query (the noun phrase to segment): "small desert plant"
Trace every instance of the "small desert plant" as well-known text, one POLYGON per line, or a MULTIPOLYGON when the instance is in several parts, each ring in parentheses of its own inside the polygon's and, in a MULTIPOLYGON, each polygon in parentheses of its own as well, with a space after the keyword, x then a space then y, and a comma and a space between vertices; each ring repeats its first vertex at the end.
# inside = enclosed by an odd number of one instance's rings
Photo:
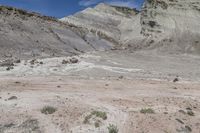
POLYGON ((154 114, 155 112, 153 109, 149 108, 145 109, 142 109, 141 108, 140 113, 147 114, 154 114))
POLYGON ((114 124, 109 124, 108 128, 107 126, 109 133, 118 133, 119 130, 118 130, 117 126, 113 125, 114 124))
POLYGON ((188 110, 187 113, 188 115, 193 116, 194 116, 194 112, 190 110, 188 110))
POLYGON ((91 114, 89 115, 87 115, 84 120, 83 123, 85 124, 89 123, 89 121, 92 116, 91 114))
POLYGON ((107 119, 107 115, 106 112, 96 111, 94 111, 90 114, 97 116, 95 117, 103 118, 101 119, 105 120, 107 119))
POLYGON ((104 120, 108 119, 107 118, 107 116, 106 112, 97 111, 93 111, 88 115, 86 116, 83 122, 85 124, 89 123, 89 121, 92 117, 93 116, 99 117, 100 118, 104 120))
POLYGON ((41 109, 41 113, 46 114, 54 114, 52 113, 56 112, 57 109, 54 107, 48 106, 46 106, 41 109))
POLYGON ((154 21, 149 21, 149 24, 152 29, 156 24, 156 22, 154 21))
POLYGON ((96 129, 97 128, 100 127, 100 121, 96 121, 94 124, 96 129))

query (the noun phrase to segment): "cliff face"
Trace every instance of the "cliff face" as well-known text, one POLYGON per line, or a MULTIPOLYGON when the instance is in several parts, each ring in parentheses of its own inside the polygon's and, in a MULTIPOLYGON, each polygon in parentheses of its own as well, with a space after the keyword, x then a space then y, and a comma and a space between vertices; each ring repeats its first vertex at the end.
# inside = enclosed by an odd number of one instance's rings
POLYGON ((200 53, 200 1, 198 0, 146 0, 141 12, 141 28, 142 26, 141 33, 150 40, 148 42, 152 48, 156 48, 160 49, 164 51, 171 51, 169 52, 177 51, 185 53, 200 53))

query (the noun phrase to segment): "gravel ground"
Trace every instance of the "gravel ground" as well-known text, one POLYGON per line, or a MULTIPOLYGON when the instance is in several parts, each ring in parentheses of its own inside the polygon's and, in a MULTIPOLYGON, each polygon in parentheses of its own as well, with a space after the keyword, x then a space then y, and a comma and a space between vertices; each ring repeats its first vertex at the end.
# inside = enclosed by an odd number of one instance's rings
POLYGON ((60 57, 44 59, 37 59, 34 64, 30 64, 30 60, 15 64, 14 69, 7 71, 5 66, 0 68, 0 133, 25 133, 29 132, 38 133, 64 133, 68 132, 77 133, 104 133, 108 132, 107 127, 111 124, 115 125, 120 133, 191 133, 199 133, 200 129, 200 103, 200 86, 199 82, 200 76, 200 71, 198 68, 200 64, 199 57, 184 55, 155 55, 149 54, 120 52, 116 51, 111 53, 88 53, 74 58, 79 59, 78 63, 73 64, 69 63, 63 64, 63 60, 69 60, 74 57, 60 57), (55 110, 50 114, 45 114, 42 109, 49 106, 54 108, 48 110, 55 110), (96 112, 101 115, 96 115, 92 112, 96 112), (172 81, 177 77, 177 82, 172 81))

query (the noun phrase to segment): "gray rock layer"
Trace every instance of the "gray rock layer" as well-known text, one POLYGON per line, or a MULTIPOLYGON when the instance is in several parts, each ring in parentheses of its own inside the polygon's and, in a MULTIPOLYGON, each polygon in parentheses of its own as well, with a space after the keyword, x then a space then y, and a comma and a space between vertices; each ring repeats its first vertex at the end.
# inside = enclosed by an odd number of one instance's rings
POLYGON ((0 6, 0 48, 1 46, 0 53, 0 58, 21 58, 40 57, 44 57, 59 56, 66 55, 64 56, 79 54, 85 52, 97 50, 103 50, 110 49, 113 45, 112 43, 106 40, 94 35, 88 36, 91 40, 97 42, 91 45, 78 33, 83 32, 83 30, 76 27, 72 27, 57 20, 53 18, 39 15, 40 14, 26 12, 26 11, 4 6, 0 6))

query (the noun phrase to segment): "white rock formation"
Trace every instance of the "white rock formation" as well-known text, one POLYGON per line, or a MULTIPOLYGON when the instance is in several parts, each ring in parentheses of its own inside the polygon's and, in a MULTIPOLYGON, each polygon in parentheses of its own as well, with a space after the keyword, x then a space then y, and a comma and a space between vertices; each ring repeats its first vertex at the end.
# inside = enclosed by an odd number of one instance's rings
POLYGON ((146 0, 146 1, 142 10, 141 14, 142 34, 150 38, 150 43, 152 43, 151 47, 153 47, 161 49, 166 51, 166 50, 171 52, 175 51, 179 51, 185 53, 200 53, 200 1, 198 0, 146 0))
POLYGON ((87 9, 77 13, 74 15, 60 19, 61 21, 69 23, 77 26, 86 28, 90 31, 99 32, 113 39, 120 44, 124 44, 129 43, 133 38, 141 37, 140 34, 140 23, 139 25, 140 20, 140 16, 138 15, 138 11, 124 7, 120 7, 112 6, 105 4, 102 3, 93 8, 87 8, 87 9))
POLYGON ((61 19, 61 21, 65 22, 85 28, 89 30, 102 33, 111 38, 120 44, 123 44, 124 47, 128 47, 130 49, 153 49, 160 52, 177 53, 200 53, 200 0, 146 0, 143 7, 139 13, 136 11, 128 8, 116 7, 104 4, 100 4, 93 8, 89 8, 72 16, 66 17, 61 19))

